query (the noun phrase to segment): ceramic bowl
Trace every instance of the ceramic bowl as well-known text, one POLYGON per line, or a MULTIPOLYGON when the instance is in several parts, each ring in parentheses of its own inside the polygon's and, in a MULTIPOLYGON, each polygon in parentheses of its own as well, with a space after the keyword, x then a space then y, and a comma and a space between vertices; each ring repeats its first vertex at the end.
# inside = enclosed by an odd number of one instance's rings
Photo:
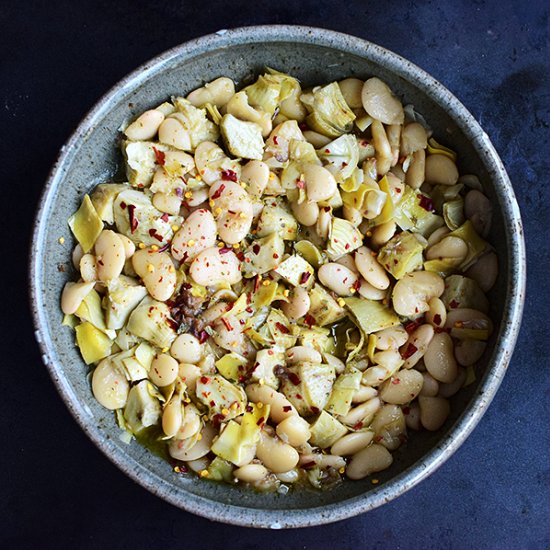
POLYGON ((460 446, 487 409, 507 369, 520 325, 525 283, 525 255, 521 219, 513 190, 502 164, 486 134, 465 107, 442 85, 412 63, 376 45, 351 36, 315 28, 284 26, 259 26, 219 32, 178 46, 138 68, 99 100, 63 148, 46 184, 36 219, 30 269, 32 300, 37 339, 46 365, 66 405, 88 436, 122 471, 151 492, 184 510, 218 521, 247 526, 277 528, 308 526, 340 520, 373 509, 405 492, 435 470, 460 446), (291 491, 288 495, 267 494, 175 474, 168 464, 134 442, 128 445, 120 440, 113 414, 100 406, 92 397, 86 368, 76 348, 72 331, 60 326, 62 315, 58 305, 63 284, 71 277, 70 249, 73 244, 66 221, 78 206, 83 195, 100 182, 109 181, 121 164, 116 141, 119 126, 144 110, 162 102, 174 94, 181 95, 223 74, 240 83, 248 82, 267 65, 298 77, 305 84, 324 83, 350 76, 364 77, 375 75, 386 81, 397 94, 426 116, 436 135, 459 152, 461 173, 478 173, 495 210, 491 240, 500 259, 500 275, 490 295, 495 331, 484 356, 476 382, 459 393, 452 401, 452 414, 441 431, 417 433, 396 453, 392 467, 378 475, 380 482, 374 486, 369 479, 343 483, 332 491, 320 493, 311 490, 291 491), (58 238, 65 235, 65 245, 59 245, 58 238))

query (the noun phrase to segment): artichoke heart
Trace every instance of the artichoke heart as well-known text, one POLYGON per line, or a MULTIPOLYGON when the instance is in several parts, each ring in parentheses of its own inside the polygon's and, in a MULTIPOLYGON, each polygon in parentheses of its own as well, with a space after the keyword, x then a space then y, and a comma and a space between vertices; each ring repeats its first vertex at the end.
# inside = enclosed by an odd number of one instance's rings
POLYGON ((120 192, 130 189, 130 185, 126 183, 121 184, 109 183, 97 185, 91 195, 91 201, 97 213, 104 223, 111 225, 114 225, 114 210, 113 208, 115 199, 120 192))
POLYGON ((408 273, 414 271, 423 265, 423 247, 415 235, 407 231, 403 231, 390 239, 380 250, 377 257, 379 263, 390 273, 397 279, 400 279, 408 273))
POLYGON ((489 303, 487 298, 475 280, 461 275, 451 275, 445 279, 445 289, 441 297, 441 299, 446 306, 447 310, 459 308, 469 308, 479 310, 486 314, 489 310, 489 303))
POLYGON ((332 217, 329 235, 329 240, 326 251, 328 256, 331 260, 336 260, 346 254, 350 253, 360 247, 362 244, 363 237, 360 231, 352 224, 348 221, 337 217, 332 217))
POLYGON ((313 96, 313 102, 309 107, 312 112, 307 116, 306 121, 310 128, 326 136, 335 138, 351 131, 353 127, 353 122, 356 117, 347 104, 337 83, 334 82, 325 86, 314 89, 313 96))
POLYGON ((285 377, 282 384, 282 390, 285 395, 302 416, 308 416, 319 413, 326 405, 329 399, 333 383, 336 377, 334 367, 331 365, 311 363, 305 361, 288 368, 288 376, 285 377))
POLYGON ((90 252, 96 240, 103 229, 103 223, 100 217, 96 211, 92 202, 89 196, 86 194, 78 211, 69 218, 68 223, 72 231, 82 248, 84 253, 90 252))
POLYGON ((237 382, 241 376, 245 374, 246 369, 245 368, 248 362, 246 358, 234 352, 231 352, 226 354, 216 361, 215 364, 217 370, 224 378, 232 381, 237 382))
POLYGON ((325 408, 329 413, 343 416, 347 415, 351 408, 353 395, 360 385, 362 375, 361 371, 351 367, 338 376, 333 386, 330 398, 325 408))
POLYGON ((318 156, 330 166, 334 167, 336 180, 340 183, 351 177, 357 166, 359 158, 359 149, 357 140, 353 135, 344 134, 317 151, 318 156))
POLYGON ((154 173, 157 167, 157 156, 158 152, 165 153, 171 149, 167 146, 159 143, 147 141, 132 141, 124 140, 121 144, 122 151, 125 163, 127 181, 133 186, 139 186, 146 187, 150 185, 153 179, 154 173))
POLYGON ((309 263, 300 256, 296 255, 292 255, 280 264, 274 271, 277 274, 290 284, 296 287, 300 286, 303 287, 308 288, 314 283, 314 269, 309 263))
POLYGON ((263 156, 264 141, 262 135, 262 129, 257 123, 242 121, 230 114, 225 114, 220 123, 220 127, 223 139, 230 153, 237 157, 251 159, 261 160, 263 156))
POLYGON ((209 413, 211 417, 216 414, 223 415, 225 420, 229 420, 238 416, 245 411, 247 400, 244 390, 240 387, 230 382, 220 375, 206 376, 202 376, 197 380, 196 391, 197 398, 209 408, 209 413))
POLYGON ((219 136, 218 128, 214 123, 207 118, 207 113, 205 109, 195 107, 187 100, 181 97, 173 98, 173 102, 179 115, 178 119, 187 131, 189 135, 191 143, 191 149, 193 152, 199 144, 205 141, 216 141, 219 136))
POLYGON ((86 321, 75 327, 77 344, 80 350, 82 356, 86 364, 94 363, 110 355, 112 342, 111 338, 97 328, 91 323, 86 321))
POLYGON ((364 298, 349 297, 344 299, 347 307, 349 309, 358 325, 365 335, 400 324, 399 317, 388 307, 377 301, 364 298))
POLYGON ((284 241, 277 231, 271 234, 252 242, 245 251, 245 258, 243 266, 243 275, 246 277, 251 277, 258 274, 262 275, 277 267, 281 261, 284 253, 285 247, 284 241))
POLYGON ((312 435, 310 441, 313 444, 323 449, 328 448, 347 433, 348 429, 329 413, 325 411, 322 411, 318 418, 311 426, 310 430, 312 435))
POLYGON ((104 301, 106 312, 107 329, 119 329, 123 327, 132 311, 143 299, 147 295, 147 291, 144 286, 137 284, 137 281, 128 277, 121 276, 108 282, 108 292, 104 301))
POLYGON ((344 310, 327 290, 321 285, 316 283, 311 290, 309 294, 310 300, 310 304, 309 315, 315 319, 315 324, 320 326, 331 325, 344 318, 346 314, 345 310, 344 310))
POLYGON ((136 336, 144 339, 162 349, 169 348, 171 344, 176 337, 176 332, 172 326, 174 323, 170 316, 170 309, 165 303, 159 302, 146 296, 132 312, 128 320, 127 327, 128 331, 136 336))
POLYGON ((270 198, 264 201, 264 206, 257 224, 256 236, 261 237, 265 237, 273 233, 276 233, 281 236, 283 240, 296 240, 298 229, 297 221, 286 206, 279 200, 270 198))
POLYGON ((159 421, 161 414, 161 407, 159 402, 156 398, 152 396, 148 388, 151 383, 145 379, 130 388, 126 405, 124 409, 124 419, 128 428, 135 434, 140 432, 146 428, 154 425, 159 421))

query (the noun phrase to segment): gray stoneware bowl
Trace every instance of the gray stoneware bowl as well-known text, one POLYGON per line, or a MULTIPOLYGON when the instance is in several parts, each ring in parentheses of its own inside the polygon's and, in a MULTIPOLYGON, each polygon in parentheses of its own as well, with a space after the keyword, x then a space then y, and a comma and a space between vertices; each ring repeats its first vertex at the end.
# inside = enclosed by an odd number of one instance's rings
POLYGON ((308 526, 337 521, 370 510, 402 494, 438 468, 458 448, 480 420, 500 384, 512 355, 521 319, 525 280, 525 255, 521 219, 513 190, 502 164, 486 134, 462 104, 438 82, 410 62, 372 43, 336 32, 304 27, 262 26, 223 31, 184 44, 165 53, 136 70, 105 95, 87 115, 63 149, 45 187, 35 225, 30 272, 36 336, 43 352, 43 359, 67 407, 95 444, 124 472, 154 494, 190 512, 218 521, 247 526, 275 528, 308 526), (490 296, 496 329, 482 362, 481 376, 453 400, 451 417, 438 433, 416 433, 396 455, 392 467, 379 475, 380 483, 374 486, 369 480, 346 482, 330 492, 298 491, 284 495, 264 494, 175 474, 169 465, 134 442, 129 445, 121 442, 113 414, 101 407, 92 396, 84 364, 74 344, 74 334, 61 325, 60 294, 64 283, 71 277, 70 254, 73 244, 66 221, 78 206, 84 193, 99 183, 110 180, 121 160, 115 144, 118 128, 132 117, 176 94, 183 94, 222 74, 242 83, 257 75, 266 65, 293 74, 306 84, 327 82, 352 75, 363 77, 375 75, 386 81, 404 100, 426 116, 437 137, 458 149, 462 173, 478 173, 495 209, 491 239, 500 259, 500 276, 490 296), (65 246, 58 243, 59 236, 66 236, 65 246))

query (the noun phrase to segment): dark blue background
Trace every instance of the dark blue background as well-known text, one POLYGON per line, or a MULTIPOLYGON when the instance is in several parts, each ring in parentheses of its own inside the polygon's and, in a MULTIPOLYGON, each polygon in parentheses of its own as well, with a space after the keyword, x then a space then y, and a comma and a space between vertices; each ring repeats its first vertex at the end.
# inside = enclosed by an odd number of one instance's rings
POLYGON ((2 261, 2 343, 0 418, 2 441, 0 456, 0 548, 185 548, 201 549, 360 548, 549 548, 550 542, 548 395, 549 344, 549 217, 550 30, 548 1, 352 1, 328 2, 306 0, 258 2, 235 1, 60 1, 28 2, 3 0, 0 4, 0 188, 3 195, 2 248, 11 255, 2 261), (128 480, 93 446, 69 415, 41 363, 27 308, 26 257, 33 213, 49 169, 61 145, 97 98, 142 62, 179 43, 222 28, 259 23, 291 23, 327 27, 366 38, 408 58, 432 74, 458 96, 485 128, 506 164, 522 209, 529 257, 529 282, 523 327, 510 369, 492 406, 468 441, 436 474, 400 498, 368 514, 333 525, 287 532, 256 531, 213 523, 175 509, 128 480))

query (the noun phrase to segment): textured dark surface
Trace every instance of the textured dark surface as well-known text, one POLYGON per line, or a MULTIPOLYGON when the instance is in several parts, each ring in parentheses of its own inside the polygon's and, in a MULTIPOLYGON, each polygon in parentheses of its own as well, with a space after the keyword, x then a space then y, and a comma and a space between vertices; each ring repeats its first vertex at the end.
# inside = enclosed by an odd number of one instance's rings
POLYGON ((548 429, 548 366, 550 362, 546 324, 549 293, 545 275, 550 265, 547 241, 550 199, 548 127, 550 123, 550 26, 547 2, 438 2, 280 2, 253 7, 247 2, 121 2, 1 2, 0 11, 1 168, 5 210, 1 218, 5 249, 17 251, 16 261, 3 262, 5 289, 2 341, 4 352, 0 423, 3 439, 0 488, 0 546, 19 548, 59 547, 181 547, 188 544, 196 548, 359 548, 366 547, 437 548, 441 547, 538 548, 550 546, 550 477, 548 429), (212 523, 175 509, 132 483, 102 456, 71 419, 41 363, 26 305, 26 256, 32 216, 46 175, 61 145, 95 100, 131 69, 173 45, 220 28, 261 23, 291 23, 324 26, 366 38, 399 53, 421 66, 454 92, 482 124, 506 164, 522 209, 529 257, 529 276, 525 318, 518 346, 504 383, 487 414, 462 448, 434 476, 395 501, 368 514, 326 527, 283 532, 254 531, 212 523))

